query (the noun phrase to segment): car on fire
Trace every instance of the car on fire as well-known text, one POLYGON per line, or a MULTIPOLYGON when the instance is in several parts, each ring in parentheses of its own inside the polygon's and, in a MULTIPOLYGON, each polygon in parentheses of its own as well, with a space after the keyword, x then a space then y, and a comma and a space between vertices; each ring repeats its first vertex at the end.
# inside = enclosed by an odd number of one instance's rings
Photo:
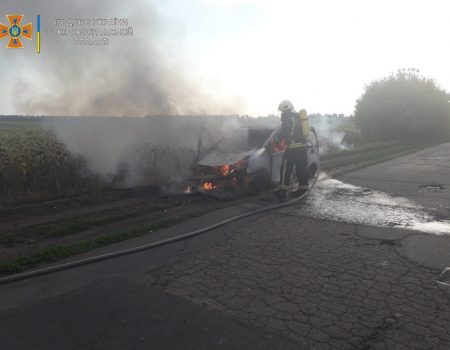
MULTIPOLYGON (((191 167, 193 175, 189 182, 189 191, 205 193, 222 196, 228 196, 250 191, 260 191, 279 184, 280 178, 280 167, 286 147, 284 142, 278 144, 275 140, 280 128, 257 127, 259 128, 241 128, 231 136, 221 138, 216 142, 206 128, 202 129, 198 140, 197 155, 191 167)), ((318 139, 315 131, 312 127, 307 142, 307 170, 310 181, 314 180, 318 173, 320 164, 318 139)), ((291 184, 297 184, 294 173, 291 184)))

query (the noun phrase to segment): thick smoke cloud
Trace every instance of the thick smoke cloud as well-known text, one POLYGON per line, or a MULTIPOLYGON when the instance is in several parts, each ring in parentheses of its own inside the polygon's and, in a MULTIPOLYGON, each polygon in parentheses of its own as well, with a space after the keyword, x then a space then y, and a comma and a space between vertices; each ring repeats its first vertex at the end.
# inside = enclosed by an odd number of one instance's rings
MULTIPOLYGON (((183 52, 183 25, 161 12, 156 1, 146 0, 125 1, 121 0, 41 0, 27 1, 8 0, 0 2, 0 14, 24 14, 26 22, 35 20, 37 14, 41 14, 42 48, 40 56, 35 53, 35 42, 24 42, 26 46, 24 50, 5 50, 0 58, 0 72, 13 92, 11 99, 17 114, 53 116, 76 116, 72 118, 44 118, 42 124, 44 128, 53 130, 59 139, 63 141, 70 151, 86 159, 90 170, 108 179, 113 179, 122 176, 121 185, 137 185, 159 180, 157 176, 177 181, 186 176, 200 127, 219 128, 215 123, 223 123, 217 119, 166 117, 178 114, 190 115, 229 114, 239 112, 240 100, 220 101, 214 97, 214 91, 206 91, 185 62, 183 52), (128 18, 134 36, 110 38, 109 46, 75 46, 71 37, 46 34, 48 29, 55 29, 57 19, 128 18), (147 115, 151 118, 128 118, 147 115), (103 118, 114 116, 127 118, 103 118)), ((0 21, 6 22, 5 16, 0 21)))
MULTIPOLYGON (((123 176, 121 185, 130 186, 147 184, 156 180, 153 176, 156 172, 172 183, 181 183, 190 175, 189 166, 197 150, 199 133, 202 128, 206 128, 213 140, 217 141, 223 138, 232 139, 234 143, 245 142, 247 135, 242 128, 254 126, 263 126, 274 128, 280 124, 278 118, 239 118, 235 116, 213 116, 168 116, 140 118, 111 118, 99 117, 43 118, 41 124, 43 128, 53 130, 59 139, 63 140, 68 149, 75 154, 80 154, 87 160, 90 170, 108 179, 116 178, 126 166, 127 172, 123 176)), ((205 146, 209 145, 209 137, 207 133, 203 132, 205 146)))
MULTIPOLYGON (((37 13, 42 15, 42 54, 34 55, 33 48, 28 46, 24 54, 14 56, 17 68, 13 83, 15 90, 14 106, 18 114, 36 115, 133 116, 175 114, 231 113, 239 110, 238 101, 216 101, 213 92, 204 91, 201 85, 183 64, 182 30, 180 25, 158 11, 157 7, 148 1, 137 0, 129 2, 114 0, 60 0, 18 1, 9 0, 0 4, 0 13, 25 13, 28 20, 34 20, 37 13), (115 18, 127 18, 133 29, 133 37, 112 38, 108 47, 76 46, 69 37, 48 37, 45 30, 56 27, 54 18, 115 18)), ((31 46, 35 44, 25 43, 31 46)))

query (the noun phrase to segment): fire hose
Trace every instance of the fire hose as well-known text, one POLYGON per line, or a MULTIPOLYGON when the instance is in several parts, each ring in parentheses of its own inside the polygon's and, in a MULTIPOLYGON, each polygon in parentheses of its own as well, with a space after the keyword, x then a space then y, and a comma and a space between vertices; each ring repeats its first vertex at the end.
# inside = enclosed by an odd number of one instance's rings
POLYGON ((319 169, 317 169, 309 190, 298 197, 288 201, 268 206, 241 214, 221 221, 209 226, 199 229, 167 239, 138 246, 131 248, 86 258, 61 264, 51 266, 26 272, 11 275, 0 278, 0 285, 31 278, 62 270, 66 270, 77 267, 111 259, 167 245, 180 241, 186 240, 210 231, 233 222, 252 216, 265 212, 289 206, 298 202, 308 195, 309 191, 314 187, 317 181, 319 173, 319 169))

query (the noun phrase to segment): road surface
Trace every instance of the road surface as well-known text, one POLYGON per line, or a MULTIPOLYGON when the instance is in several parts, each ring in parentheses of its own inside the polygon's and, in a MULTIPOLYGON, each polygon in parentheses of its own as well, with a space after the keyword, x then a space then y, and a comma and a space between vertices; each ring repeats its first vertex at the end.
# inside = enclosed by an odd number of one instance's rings
MULTIPOLYGON (((190 240, 133 255, 19 282, 0 286, 0 343, 4 349, 350 349, 450 349, 450 290, 446 276, 438 278, 445 267, 450 266, 450 235, 445 234, 450 216, 450 143, 439 146, 347 174, 337 181, 323 178, 305 203, 239 221, 190 240)), ((154 234, 100 249, 84 256, 132 246, 185 232, 247 210, 258 204, 250 203, 217 211, 212 214, 154 234)))

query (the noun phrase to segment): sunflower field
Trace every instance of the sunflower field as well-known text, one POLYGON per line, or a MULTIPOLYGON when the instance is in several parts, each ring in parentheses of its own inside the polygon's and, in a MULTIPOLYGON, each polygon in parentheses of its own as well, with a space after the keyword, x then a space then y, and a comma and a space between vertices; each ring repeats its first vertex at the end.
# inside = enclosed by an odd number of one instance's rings
POLYGON ((8 123, 0 122, 0 203, 4 203, 14 199, 49 199, 64 195, 68 195, 82 191, 91 191, 100 187, 99 179, 89 172, 86 163, 82 157, 70 153, 64 144, 60 142, 52 132, 42 129, 37 126, 19 123, 8 123))

